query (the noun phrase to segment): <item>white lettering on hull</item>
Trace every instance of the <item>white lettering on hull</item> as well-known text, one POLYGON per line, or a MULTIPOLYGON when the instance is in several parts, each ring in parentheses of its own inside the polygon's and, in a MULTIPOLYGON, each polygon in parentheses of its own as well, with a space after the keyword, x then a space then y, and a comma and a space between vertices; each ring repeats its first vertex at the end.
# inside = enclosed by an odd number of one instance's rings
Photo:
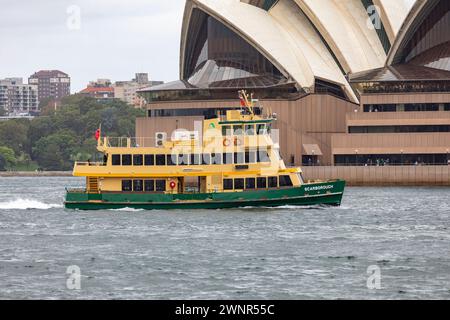
POLYGON ((322 186, 317 186, 309 187, 305 187, 305 192, 316 191, 329 190, 334 189, 334 186, 332 185, 326 185, 322 186))

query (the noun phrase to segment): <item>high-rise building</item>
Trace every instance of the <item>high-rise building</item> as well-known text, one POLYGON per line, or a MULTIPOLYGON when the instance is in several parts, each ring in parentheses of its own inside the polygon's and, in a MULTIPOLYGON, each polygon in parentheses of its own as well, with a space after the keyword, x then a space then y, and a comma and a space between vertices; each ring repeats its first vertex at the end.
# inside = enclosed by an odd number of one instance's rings
POLYGON ((28 83, 33 85, 37 85, 38 87, 39 100, 50 99, 58 101, 66 96, 70 95, 70 88, 71 82, 70 78, 66 73, 56 70, 42 70, 35 73, 28 79, 28 83))
POLYGON ((136 73, 135 77, 136 78, 131 81, 138 83, 138 84, 142 84, 146 85, 150 82, 149 81, 148 73, 136 73))
POLYGON ((142 97, 137 94, 138 89, 139 90, 157 85, 163 84, 163 81, 149 81, 148 73, 136 73, 135 78, 130 81, 118 81, 113 85, 115 98, 125 102, 137 108, 141 108, 145 105, 145 101, 142 97))
POLYGON ((35 85, 23 84, 23 78, 7 78, 3 80, 0 80, 0 109, 1 109, 12 115, 27 114, 35 114, 39 112, 38 87, 35 85))

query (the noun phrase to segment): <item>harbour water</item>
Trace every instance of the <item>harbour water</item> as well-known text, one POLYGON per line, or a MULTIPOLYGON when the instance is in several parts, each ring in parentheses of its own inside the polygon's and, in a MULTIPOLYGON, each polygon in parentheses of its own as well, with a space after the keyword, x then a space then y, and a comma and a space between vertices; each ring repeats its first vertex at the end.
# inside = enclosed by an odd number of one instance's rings
POLYGON ((88 212, 71 211, 63 209, 64 187, 80 187, 84 181, 74 178, 2 178, 0 180, 0 299, 450 299, 450 188, 348 188, 342 206, 338 208, 311 208, 286 207, 275 209, 247 209, 200 211, 147 211, 127 210, 88 212), (70 266, 78 266, 81 273, 80 290, 68 288, 67 281, 70 276, 67 271, 70 266), (368 270, 379 270, 380 280, 380 289, 371 289, 368 270))

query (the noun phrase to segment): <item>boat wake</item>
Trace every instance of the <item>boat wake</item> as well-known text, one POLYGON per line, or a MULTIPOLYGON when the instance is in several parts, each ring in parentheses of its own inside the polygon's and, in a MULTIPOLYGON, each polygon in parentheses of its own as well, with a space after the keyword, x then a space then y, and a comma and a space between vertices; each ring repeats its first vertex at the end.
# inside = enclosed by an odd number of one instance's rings
POLYGON ((249 209, 262 210, 260 209, 269 210, 274 210, 272 211, 281 210, 305 210, 316 209, 320 210, 326 208, 320 205, 297 206, 295 205, 283 205, 285 206, 269 207, 261 206, 257 207, 247 206, 249 207, 237 208, 238 209, 249 209))
POLYGON ((109 211, 124 212, 141 212, 146 210, 142 209, 138 209, 126 207, 125 208, 115 209, 109 209, 109 211))
POLYGON ((61 204, 48 204, 40 201, 28 199, 16 199, 16 200, 5 202, 0 202, 0 210, 27 210, 32 209, 45 210, 55 208, 61 208, 64 206, 61 204))

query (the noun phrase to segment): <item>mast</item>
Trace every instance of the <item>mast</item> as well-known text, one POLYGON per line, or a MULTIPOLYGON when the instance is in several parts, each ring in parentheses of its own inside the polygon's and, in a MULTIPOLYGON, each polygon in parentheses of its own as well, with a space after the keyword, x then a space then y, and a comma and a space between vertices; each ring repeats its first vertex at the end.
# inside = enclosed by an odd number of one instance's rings
POLYGON ((253 103, 253 95, 252 93, 249 100, 249 96, 245 90, 240 90, 239 93, 239 97, 241 101, 241 106, 245 107, 250 113, 253 117, 254 116, 253 103))

